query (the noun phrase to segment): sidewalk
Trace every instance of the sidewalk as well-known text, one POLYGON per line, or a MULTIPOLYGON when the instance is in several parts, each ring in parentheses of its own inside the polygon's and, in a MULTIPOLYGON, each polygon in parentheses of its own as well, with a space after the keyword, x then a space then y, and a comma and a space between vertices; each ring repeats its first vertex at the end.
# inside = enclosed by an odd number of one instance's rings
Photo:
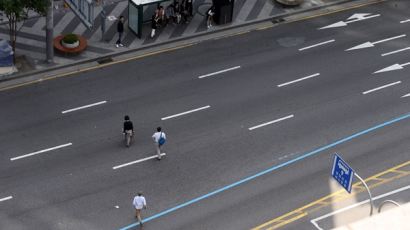
MULTIPOLYGON (((51 65, 44 63, 46 50, 45 45, 45 17, 34 17, 26 21, 17 38, 17 43, 16 52, 18 56, 24 55, 30 64, 31 70, 40 70, 49 68, 58 65, 58 66, 69 65, 78 62, 116 54, 133 49, 137 49, 163 43, 178 40, 205 33, 238 26, 250 23, 269 19, 278 15, 287 14, 310 9, 334 3, 345 2, 348 0, 306 0, 301 6, 289 8, 281 5, 272 0, 235 0, 234 9, 233 22, 227 25, 215 26, 207 30, 205 13, 211 5, 212 0, 194 0, 194 15, 189 23, 175 24, 170 23, 165 27, 158 30, 154 38, 149 38, 150 28, 150 23, 143 26, 143 35, 141 39, 137 38, 135 34, 128 30, 127 20, 128 18, 128 0, 112 0, 106 2, 105 8, 107 16, 113 16, 118 17, 122 14, 125 18, 125 33, 123 39, 123 43, 126 47, 116 48, 115 43, 117 38, 116 29, 116 21, 106 20, 106 34, 102 40, 100 12, 102 6, 97 6, 98 13, 96 13, 95 25, 93 30, 88 30, 80 21, 69 8, 63 8, 61 2, 54 2, 58 6, 54 11, 54 37, 61 34, 74 33, 79 34, 88 39, 88 46, 85 52, 77 56, 67 56, 56 53, 54 58, 55 64, 51 65)), ((0 26, 0 39, 8 39, 8 28, 6 23, 0 26)), ((153 11, 149 7, 146 11, 153 11)))

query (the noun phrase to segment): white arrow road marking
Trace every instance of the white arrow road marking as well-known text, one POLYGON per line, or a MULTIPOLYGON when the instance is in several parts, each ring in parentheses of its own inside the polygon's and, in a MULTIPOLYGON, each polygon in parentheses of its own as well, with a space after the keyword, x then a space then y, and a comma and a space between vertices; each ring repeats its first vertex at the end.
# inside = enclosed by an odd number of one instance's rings
POLYGON ((381 89, 383 89, 391 86, 396 85, 401 83, 401 81, 396 81, 398 82, 395 82, 381 86, 370 90, 366 91, 362 93, 364 95, 372 92, 377 91, 381 89))
POLYGON ((347 23, 343 21, 339 21, 339 22, 334 23, 330 25, 320 28, 318 29, 320 30, 324 29, 333 28, 347 26, 347 23))
POLYGON ((357 13, 355 14, 354 14, 347 19, 348 20, 357 19, 364 18, 369 15, 371 15, 371 13, 357 13))
POLYGON ((7 196, 9 197, 1 198, 0 201, 1 202, 12 199, 14 197, 11 196, 7 196))
POLYGON ((304 80, 315 77, 320 75, 320 73, 316 73, 311 75, 298 79, 292 81, 277 85, 277 87, 280 87, 288 85, 294 83, 304 80))
POLYGON ((346 21, 340 21, 324 27, 319 28, 319 30, 323 29, 334 28, 347 26, 350 22, 351 23, 364 20, 369 19, 380 16, 380 14, 372 15, 368 16, 370 14, 355 14, 348 19, 353 19, 354 20, 346 21), (366 15, 367 17, 365 17, 366 15))
POLYGON ((410 47, 408 47, 398 50, 382 54, 380 55, 382 56, 386 56, 397 53, 407 50, 409 50, 410 48, 410 47))
POLYGON ((79 110, 95 106, 103 104, 107 102, 108 101, 101 101, 96 103, 95 103, 79 107, 63 111, 62 112, 63 114, 79 110))
MULTIPOLYGON (((379 14, 375 14, 377 15, 373 15, 366 17, 362 16, 360 17, 356 17, 356 19, 348 21, 346 21, 347 24, 360 21, 373 18, 375 17, 379 17, 381 15, 379 14)), ((365 15, 369 15, 371 14, 367 14, 365 15)))
MULTIPOLYGON (((124 167, 138 163, 142 162, 152 159, 159 157, 156 155, 148 157, 145 158, 130 162, 120 165, 116 166, 113 167, 113 171, 114 170, 124 167)), ((166 153, 162 153, 159 155, 164 156, 166 155, 166 153)))
POLYGON ((313 45, 299 49, 299 51, 301 51, 312 48, 326 44, 336 41, 333 39, 331 40, 330 40, 323 42, 313 45))
POLYGON ((410 65, 410 62, 403 64, 395 64, 387 67, 383 69, 377 71, 373 73, 373 74, 385 72, 399 70, 403 69, 404 66, 410 65))
POLYGON ((58 149, 69 146, 73 145, 71 144, 73 143, 69 143, 61 145, 46 149, 31 153, 23 155, 16 157, 10 159, 10 161, 12 161, 24 158, 35 155, 46 152, 58 149))
POLYGON ((406 19, 408 20, 400 21, 400 23, 405 23, 410 22, 410 19, 406 19))
POLYGON ((292 115, 287 115, 289 116, 284 117, 268 122, 255 126, 249 128, 249 130, 253 130, 264 126, 279 122, 284 120, 289 119, 294 117, 293 113, 292 115))
POLYGON ((373 47, 374 47, 375 44, 381 43, 396 39, 401 38, 407 36, 404 34, 397 36, 381 40, 373 42, 366 42, 362 44, 355 46, 346 50, 347 51, 366 48, 373 47))
POLYGON ((160 119, 162 120, 166 120, 172 118, 178 117, 179 116, 184 115, 195 112, 206 109, 210 108, 210 105, 209 105, 199 108, 184 112, 169 116, 162 118, 160 119))
POLYGON ((234 67, 222 70, 212 73, 204 75, 197 77, 200 79, 207 77, 212 76, 223 73, 234 70, 241 68, 241 66, 236 66, 234 67))
POLYGON ((403 95, 401 98, 409 97, 410 96, 410 92, 409 94, 403 95))

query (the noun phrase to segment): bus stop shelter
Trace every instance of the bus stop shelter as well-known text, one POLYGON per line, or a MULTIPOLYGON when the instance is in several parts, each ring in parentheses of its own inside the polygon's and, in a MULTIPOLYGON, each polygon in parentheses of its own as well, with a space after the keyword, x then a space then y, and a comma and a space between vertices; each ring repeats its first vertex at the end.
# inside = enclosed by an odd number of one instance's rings
POLYGON ((131 31, 136 34, 138 38, 142 38, 142 27, 143 23, 152 21, 151 20, 151 18, 154 13, 156 8, 159 7, 162 2, 166 2, 171 0, 129 0, 128 3, 128 13, 129 15, 128 26, 131 31))

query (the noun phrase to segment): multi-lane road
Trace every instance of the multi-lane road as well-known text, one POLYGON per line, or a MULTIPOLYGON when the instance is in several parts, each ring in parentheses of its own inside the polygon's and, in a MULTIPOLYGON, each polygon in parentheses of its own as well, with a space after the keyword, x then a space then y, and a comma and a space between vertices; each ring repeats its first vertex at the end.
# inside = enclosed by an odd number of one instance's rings
MULTIPOLYGON (((283 215, 339 190, 330 177, 333 154, 338 152, 364 179, 410 161, 410 89, 409 85, 410 61, 410 3, 402 0, 378 3, 337 13, 279 25, 231 37, 203 42, 192 46, 57 79, 6 90, 0 92, 0 229, 132 229, 136 227, 132 199, 138 191, 143 190, 149 208, 142 215, 147 219, 143 229, 251 229, 262 225, 283 215), (150 158, 155 152, 151 137, 157 126, 162 126, 168 137, 164 150, 166 155, 160 162, 150 158), (121 131, 123 118, 127 113, 136 127, 136 136, 130 149, 125 147, 121 131)), ((296 218, 289 218, 280 226, 290 229, 315 229, 310 220, 316 218, 318 223, 329 229, 344 222, 321 217, 337 208, 332 202, 323 202, 323 207, 296 218)), ((372 188, 375 195, 381 195, 410 185, 407 173, 372 188)), ((410 202, 409 190, 403 189, 391 196, 400 202, 410 202)), ((352 195, 358 202, 367 199, 365 192, 352 195)), ((401 171, 410 172, 406 164, 401 171)))

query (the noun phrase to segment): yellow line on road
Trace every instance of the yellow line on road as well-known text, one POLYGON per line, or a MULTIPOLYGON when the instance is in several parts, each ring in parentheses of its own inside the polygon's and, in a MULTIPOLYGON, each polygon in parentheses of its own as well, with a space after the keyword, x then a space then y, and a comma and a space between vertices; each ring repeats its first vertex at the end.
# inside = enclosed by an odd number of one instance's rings
POLYGON ((197 43, 192 43, 188 44, 175 47, 163 49, 161 50, 148 53, 137 56, 119 60, 103 64, 100 64, 96 66, 89 67, 68 72, 49 76, 36 80, 28 82, 18 84, 14 85, 8 87, 0 88, 0 91, 10 90, 11 89, 24 86, 42 82, 48 80, 50 80, 63 77, 94 70, 102 68, 121 63, 123 63, 142 58, 159 54, 176 50, 192 46, 196 44, 197 43))
MULTIPOLYGON (((80 73, 97 69, 121 63, 127 62, 138 59, 158 54, 188 47, 192 46, 196 44, 195 42, 189 44, 183 45, 177 47, 169 48, 158 51, 152 52, 138 56, 129 58, 95 66, 68 72, 67 73, 57 74, 50 76, 46 76, 40 79, 28 82, 18 84, 2 88, 0 88, 0 92, 3 91, 12 89, 33 84, 62 77, 69 76, 80 73)), ((377 0, 370 3, 359 4, 354 6, 332 11, 327 13, 324 13, 293 20, 287 21, 284 23, 290 23, 305 20, 335 13, 349 10, 369 5, 384 2, 388 0, 377 0)), ((242 31, 244 32, 239 32, 215 38, 215 40, 234 36, 242 35, 251 32, 249 31, 242 31)), ((270 25, 258 28, 255 30, 262 30, 274 27, 270 25)))
MULTIPOLYGON (((336 192, 321 198, 306 205, 285 214, 260 225, 256 227, 252 228, 252 230, 271 230, 276 229, 293 222, 307 215, 312 212, 327 206, 331 204, 333 200, 338 202, 351 197, 351 194, 357 194, 365 191, 365 189, 360 182, 356 182, 352 187, 352 193, 350 194, 344 190, 340 190, 336 192)), ((365 179, 366 182, 375 181, 377 182, 369 184, 369 188, 373 188, 400 178, 405 176, 410 175, 410 167, 407 169, 404 168, 410 165, 410 161, 406 162, 401 164, 384 171, 365 179)))
POLYGON ((375 4, 381 3, 386 1, 388 0, 376 0, 376 1, 368 3, 364 3, 341 9, 335 10, 330 11, 330 12, 318 14, 301 18, 293 20, 285 21, 286 25, 288 23, 298 22, 296 21, 301 21, 309 19, 318 17, 327 15, 336 13, 345 11, 362 7, 375 4))

